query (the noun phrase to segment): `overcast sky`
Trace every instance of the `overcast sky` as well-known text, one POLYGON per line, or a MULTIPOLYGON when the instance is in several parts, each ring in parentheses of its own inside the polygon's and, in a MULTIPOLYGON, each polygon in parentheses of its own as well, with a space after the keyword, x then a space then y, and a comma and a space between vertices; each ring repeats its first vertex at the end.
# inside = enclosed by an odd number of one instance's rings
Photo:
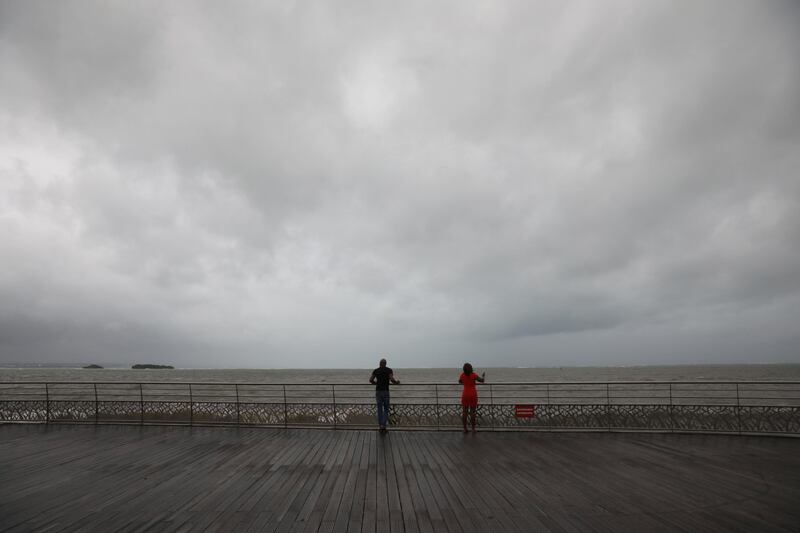
POLYGON ((480 366, 605 365, 800 361, 800 3, 775 1, 485 2, 38 2, 5 0, 0 9, 0 362, 168 363, 196 367, 371 367, 382 354, 396 367, 451 366, 469 360, 480 366))

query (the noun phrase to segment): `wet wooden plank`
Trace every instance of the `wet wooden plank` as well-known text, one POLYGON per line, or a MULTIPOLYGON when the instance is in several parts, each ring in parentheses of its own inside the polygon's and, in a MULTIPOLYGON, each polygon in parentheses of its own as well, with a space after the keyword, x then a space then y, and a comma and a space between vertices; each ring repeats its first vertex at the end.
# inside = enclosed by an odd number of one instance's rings
MULTIPOLYGON (((357 465, 360 459, 364 445, 365 432, 360 432, 353 448, 353 454, 348 462, 346 469, 346 475, 345 482, 338 508, 330 530, 336 533, 346 532, 351 510, 357 504, 363 504, 363 502, 356 502, 355 497, 355 492, 358 475, 358 470, 357 465)), ((324 521, 320 531, 326 531, 329 524, 324 521)))
MULTIPOLYGON (((415 532, 420 531, 407 478, 405 474, 404 466, 401 454, 401 444, 399 439, 389 440, 393 438, 385 434, 384 437, 387 442, 387 461, 390 461, 391 467, 387 463, 387 467, 393 469, 389 477, 393 479, 396 486, 399 499, 399 513, 402 520, 402 531, 415 532)), ((399 524, 396 520, 397 512, 391 523, 393 533, 398 528, 399 524)))
POLYGON ((285 509, 278 517, 279 524, 275 531, 282 532, 289 531, 297 525, 304 523, 300 516, 303 509, 318 484, 323 471, 324 462, 335 439, 333 433, 329 436, 319 441, 310 455, 302 470, 298 469, 295 487, 287 493, 284 503, 285 509))
POLYGON ((0 531, 60 530, 171 531, 532 531, 721 530, 793 531, 800 522, 800 439, 693 435, 504 433, 487 431, 466 435, 455 432, 391 432, 385 435, 373 431, 236 428, 188 428, 1 425, 0 430, 0 531))
POLYGON ((361 533, 375 533, 378 526, 378 506, 385 506, 385 492, 382 498, 378 493, 379 492, 377 479, 378 473, 377 444, 375 432, 370 432, 370 438, 369 453, 367 458, 363 514, 361 528, 361 533))
POLYGON ((357 465, 354 464, 354 469, 357 468, 357 474, 355 486, 346 526, 345 531, 357 532, 362 531, 362 527, 365 519, 365 508, 368 495, 367 496, 368 473, 370 466, 370 452, 374 447, 374 432, 363 432, 364 440, 359 460, 357 465))

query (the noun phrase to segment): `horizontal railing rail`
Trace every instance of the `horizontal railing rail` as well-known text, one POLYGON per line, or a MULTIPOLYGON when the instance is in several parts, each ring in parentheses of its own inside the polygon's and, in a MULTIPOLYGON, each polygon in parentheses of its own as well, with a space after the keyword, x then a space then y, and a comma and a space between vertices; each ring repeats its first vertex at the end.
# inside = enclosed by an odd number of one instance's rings
MULTIPOLYGON (((323 427, 367 427, 375 424, 374 386, 361 383, 291 383, 140 381, 0 381, 0 422, 181 424, 188 425, 245 425, 323 427)), ((479 424, 489 430, 575 430, 690 431, 800 435, 800 381, 637 381, 585 382, 510 382, 479 385, 479 424)), ((456 429, 461 425, 460 387, 459 383, 421 382, 392 386, 390 424, 401 429, 456 429)))

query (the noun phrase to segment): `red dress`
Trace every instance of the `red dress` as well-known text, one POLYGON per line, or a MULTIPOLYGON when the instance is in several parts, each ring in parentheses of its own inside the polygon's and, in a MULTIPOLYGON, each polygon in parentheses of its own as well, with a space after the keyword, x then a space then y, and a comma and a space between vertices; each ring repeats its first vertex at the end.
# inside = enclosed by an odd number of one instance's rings
POLYGON ((478 400, 476 385, 476 381, 478 377, 477 373, 474 372, 468 375, 461 373, 459 380, 464 386, 461 398, 461 406, 469 408, 477 408, 478 400))

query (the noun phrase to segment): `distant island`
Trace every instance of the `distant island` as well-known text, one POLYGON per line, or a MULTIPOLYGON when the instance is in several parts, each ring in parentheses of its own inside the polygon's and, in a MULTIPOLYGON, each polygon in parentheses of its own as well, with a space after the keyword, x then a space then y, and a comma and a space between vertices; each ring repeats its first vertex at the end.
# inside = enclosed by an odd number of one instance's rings
POLYGON ((135 364, 130 368, 135 369, 174 369, 174 367, 170 365, 143 364, 135 364))
POLYGON ((95 364, 91 364, 89 365, 83 366, 84 369, 103 369, 104 367, 100 365, 95 364))

